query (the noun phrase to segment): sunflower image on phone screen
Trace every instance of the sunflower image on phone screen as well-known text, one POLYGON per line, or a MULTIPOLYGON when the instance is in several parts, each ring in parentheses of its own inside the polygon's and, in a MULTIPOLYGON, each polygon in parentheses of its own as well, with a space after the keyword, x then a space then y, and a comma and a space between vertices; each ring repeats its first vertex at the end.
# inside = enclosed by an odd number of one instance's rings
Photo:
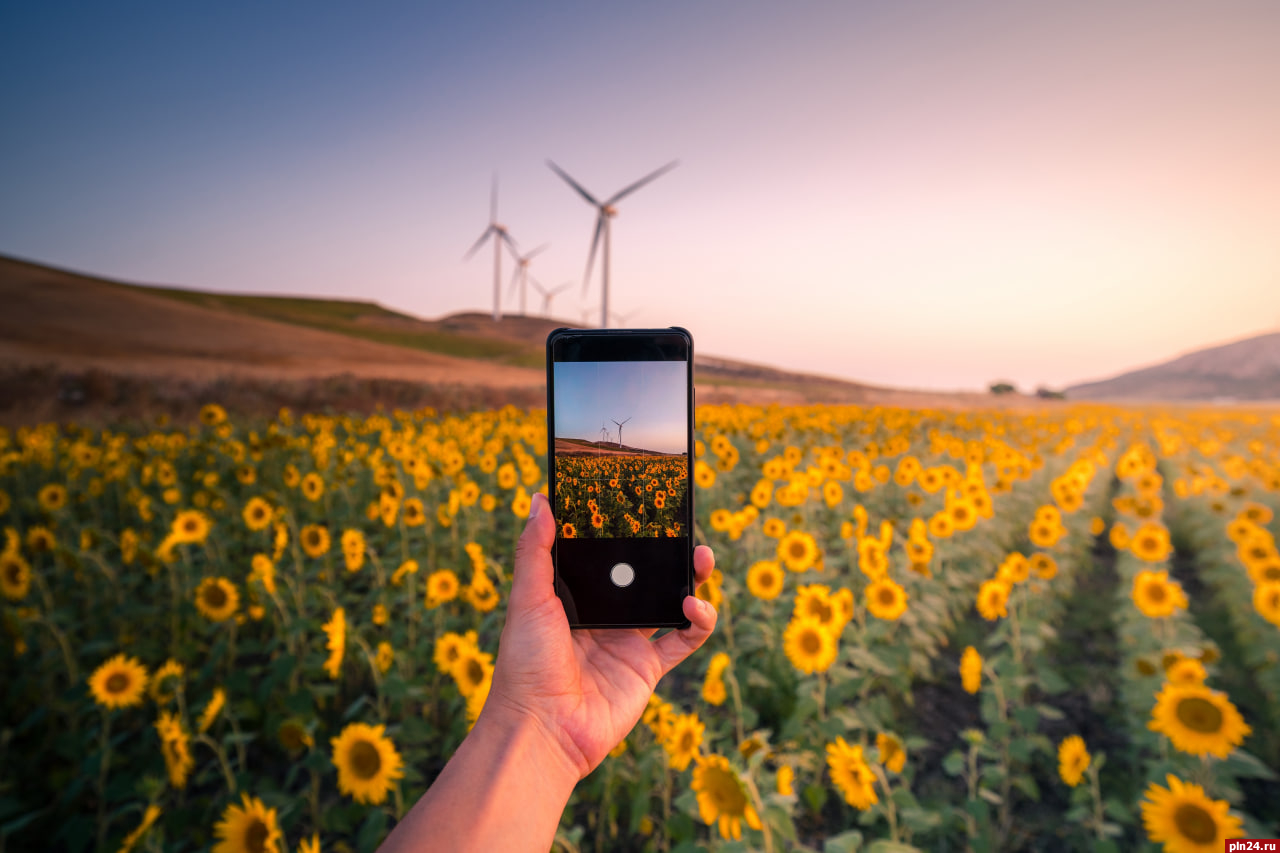
POLYGON ((683 361, 582 361, 555 364, 555 420, 554 449, 556 512, 561 538, 675 538, 689 535, 684 523, 689 481, 687 446, 687 367, 683 361))

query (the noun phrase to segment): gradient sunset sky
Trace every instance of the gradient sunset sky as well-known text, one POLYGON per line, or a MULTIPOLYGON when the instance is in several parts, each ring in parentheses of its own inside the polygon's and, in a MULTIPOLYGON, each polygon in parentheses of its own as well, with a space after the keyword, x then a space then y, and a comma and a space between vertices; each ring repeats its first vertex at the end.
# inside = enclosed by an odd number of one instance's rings
POLYGON ((543 284, 576 283, 556 298, 555 314, 577 325, 600 298, 597 281, 584 298, 581 283, 595 213, 545 165, 549 157, 602 197, 675 158, 681 166, 625 200, 614 223, 612 304, 631 326, 681 325, 692 331, 699 351, 893 386, 976 389, 1003 377, 1028 388, 1096 379, 1200 347, 1280 328, 1280 2, 1194 2, 504 3, 178 3, 74 4, 55 1, 0 6, 0 252, 107 277, 216 290, 367 298, 424 317, 492 308, 492 254, 461 258, 487 225, 491 174, 500 174, 500 217, 524 249, 551 243, 530 269, 543 284))

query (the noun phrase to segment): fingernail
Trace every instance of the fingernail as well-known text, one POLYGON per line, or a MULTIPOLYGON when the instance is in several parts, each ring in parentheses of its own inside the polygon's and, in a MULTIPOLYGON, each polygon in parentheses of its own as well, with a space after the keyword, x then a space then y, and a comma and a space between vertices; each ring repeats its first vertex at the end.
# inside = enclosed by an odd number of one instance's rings
POLYGON ((536 519, 541 511, 546 499, 539 492, 534 494, 533 498, 531 500, 531 507, 529 516, 530 520, 536 519))

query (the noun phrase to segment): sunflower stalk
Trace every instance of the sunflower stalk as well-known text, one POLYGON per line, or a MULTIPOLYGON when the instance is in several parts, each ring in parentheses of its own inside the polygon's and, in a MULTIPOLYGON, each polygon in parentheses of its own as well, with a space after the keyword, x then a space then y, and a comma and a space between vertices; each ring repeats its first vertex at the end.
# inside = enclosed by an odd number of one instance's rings
POLYGON ((207 746, 214 752, 228 788, 229 794, 233 800, 237 792, 237 784, 228 764, 225 752, 221 745, 204 733, 198 733, 194 740, 207 746))

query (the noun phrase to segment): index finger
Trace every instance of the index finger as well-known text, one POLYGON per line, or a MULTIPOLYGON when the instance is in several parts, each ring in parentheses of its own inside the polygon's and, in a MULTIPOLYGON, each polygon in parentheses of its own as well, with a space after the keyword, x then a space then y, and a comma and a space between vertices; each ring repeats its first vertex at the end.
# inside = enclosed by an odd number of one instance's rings
POLYGON ((695 548, 694 553, 695 589, 710 578, 715 565, 714 553, 710 547, 705 545, 700 545, 695 548))

